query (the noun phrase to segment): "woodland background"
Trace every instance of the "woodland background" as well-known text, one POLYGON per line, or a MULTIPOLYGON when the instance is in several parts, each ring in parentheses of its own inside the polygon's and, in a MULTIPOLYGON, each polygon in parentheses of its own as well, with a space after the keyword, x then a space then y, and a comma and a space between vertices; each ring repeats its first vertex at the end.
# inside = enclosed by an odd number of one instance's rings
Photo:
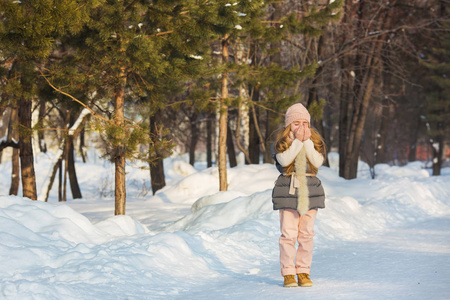
POLYGON ((358 159, 368 163, 375 178, 374 164, 383 163, 402 165, 416 160, 429 161, 434 175, 439 175, 442 166, 449 161, 450 112, 449 85, 450 30, 448 0, 414 0, 372 1, 368 0, 280 1, 137 0, 133 1, 107 0, 50 0, 20 1, 0 0, 0 160, 12 159, 10 194, 18 194, 20 181, 24 196, 45 201, 55 178, 59 177, 60 200, 67 200, 66 184, 70 186, 73 199, 83 197, 77 181, 74 156, 79 154, 86 162, 86 147, 96 147, 103 156, 115 163, 115 214, 124 214, 126 194, 125 177, 125 160, 145 160, 149 165, 153 194, 165 185, 163 159, 176 150, 182 153, 189 152, 191 165, 195 163, 197 153, 206 151, 208 166, 219 166, 220 190, 227 190, 227 166, 235 167, 237 154, 242 152, 248 164, 271 163, 270 146, 282 125, 285 111, 292 103, 302 102, 311 112, 313 125, 324 137, 328 150, 339 152, 339 175, 347 179, 356 178, 358 159), (56 151, 53 169, 43 190, 37 192, 33 159, 36 152, 56 151))

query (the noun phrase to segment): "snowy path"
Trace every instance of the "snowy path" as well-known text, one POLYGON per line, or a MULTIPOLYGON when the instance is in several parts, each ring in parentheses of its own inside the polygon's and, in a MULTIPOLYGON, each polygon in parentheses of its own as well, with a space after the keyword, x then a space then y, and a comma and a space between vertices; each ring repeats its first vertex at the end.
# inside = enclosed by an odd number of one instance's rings
POLYGON ((333 247, 325 249, 316 249, 313 264, 313 272, 312 276, 315 286, 311 288, 283 288, 281 278, 279 274, 277 257, 273 258, 273 264, 266 266, 257 266, 263 271, 256 275, 228 274, 224 272, 226 276, 207 281, 204 285, 195 286, 172 299, 286 299, 299 296, 309 299, 450 299, 450 230, 450 217, 433 219, 420 223, 414 224, 406 228, 399 228, 364 241, 352 242, 339 242, 333 247))

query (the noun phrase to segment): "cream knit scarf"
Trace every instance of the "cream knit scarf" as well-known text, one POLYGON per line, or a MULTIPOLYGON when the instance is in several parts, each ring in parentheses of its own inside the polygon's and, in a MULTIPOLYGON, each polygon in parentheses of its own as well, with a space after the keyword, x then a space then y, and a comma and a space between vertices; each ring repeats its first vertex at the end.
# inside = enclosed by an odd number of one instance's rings
POLYGON ((297 202, 297 210, 301 216, 302 215, 306 214, 309 209, 310 202, 309 201, 309 193, 307 184, 306 171, 306 163, 307 165, 305 147, 303 147, 295 159, 294 167, 295 169, 295 175, 299 183, 297 190, 298 197, 297 202))

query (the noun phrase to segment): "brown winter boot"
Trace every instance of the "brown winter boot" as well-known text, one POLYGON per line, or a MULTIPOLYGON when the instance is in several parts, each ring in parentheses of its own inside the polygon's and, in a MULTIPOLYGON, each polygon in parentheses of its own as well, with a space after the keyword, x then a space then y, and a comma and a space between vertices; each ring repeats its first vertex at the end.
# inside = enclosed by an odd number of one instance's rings
POLYGON ((299 273, 301 274, 297 274, 298 278, 298 286, 305 287, 312 287, 313 285, 313 283, 309 277, 309 274, 305 273, 299 273))
POLYGON ((295 275, 287 275, 285 276, 284 277, 284 287, 298 287, 297 281, 295 279, 295 275))

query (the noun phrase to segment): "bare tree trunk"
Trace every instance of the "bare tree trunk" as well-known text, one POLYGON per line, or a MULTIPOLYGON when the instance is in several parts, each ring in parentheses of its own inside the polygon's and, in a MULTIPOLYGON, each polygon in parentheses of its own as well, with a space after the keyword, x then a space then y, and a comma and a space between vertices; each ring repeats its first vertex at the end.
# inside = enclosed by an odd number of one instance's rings
MULTIPOLYGON (((54 165, 50 177, 50 185, 52 185, 56 176, 56 174, 58 171, 59 169, 59 175, 58 196, 58 201, 62 201, 62 190, 61 192, 62 186, 62 155, 54 165)), ((49 188, 46 193, 44 201, 47 202, 50 190, 49 188)))
MULTIPOLYGON (((12 155, 11 183, 9 193, 9 195, 18 195, 18 193, 20 182, 20 173, 19 152, 19 148, 13 148, 12 155)), ((11 110, 11 114, 8 127, 8 140, 11 140, 16 143, 19 139, 19 134, 17 128, 14 127, 17 125, 18 119, 18 109, 14 106, 11 110)))
POLYGON ((161 189, 166 185, 165 180, 164 168, 163 159, 159 157, 152 161, 150 169, 151 183, 153 196, 156 192, 161 189))
MULTIPOLYGON (((125 165, 126 161, 125 154, 125 145, 122 143, 116 146, 115 155, 114 162, 115 160, 115 215, 125 215, 126 197, 125 174, 125 165)), ((120 85, 117 88, 115 92, 114 99, 115 125, 119 127, 119 128, 123 128, 125 124, 124 111, 124 95, 126 80, 125 70, 126 69, 122 68, 119 74, 120 85)), ((119 137, 119 139, 123 139, 125 136, 125 132, 122 132, 119 137)))
MULTIPOLYGON (((76 172, 75 164, 74 151, 75 153, 74 144, 74 135, 69 135, 67 139, 68 144, 68 157, 67 155, 68 161, 68 172, 71 190, 72 192, 72 198, 74 199, 78 199, 82 198, 82 196, 77 177, 76 172)), ((72 127, 76 121, 72 112, 70 115, 70 127, 72 127)))
MULTIPOLYGON (((352 122, 352 126, 349 140, 350 146, 347 153, 348 153, 347 158, 349 163, 346 169, 346 179, 351 179, 356 178, 357 174, 358 159, 360 153, 361 139, 367 114, 368 107, 370 102, 375 79, 374 69, 370 69, 369 71, 367 84, 364 87, 365 90, 364 95, 361 100, 361 108, 359 109, 359 113, 354 115, 354 122, 352 122)), ((378 66, 378 63, 375 63, 371 68, 378 66)), ((378 61, 378 57, 374 59, 378 61)))
MULTIPOLYGON (((253 106, 251 108, 252 112, 250 117, 250 121, 249 128, 250 126, 249 139, 249 150, 248 150, 251 164, 259 164, 260 158, 260 141, 258 133, 257 126, 258 126, 257 121, 259 117, 259 110, 253 106)), ((254 89, 252 99, 254 101, 259 101, 259 91, 256 89, 254 89)))
MULTIPOLYGON (((444 136, 441 134, 438 135, 433 138, 435 139, 430 139, 430 144, 432 151, 432 159, 433 165, 432 167, 433 171, 432 175, 437 176, 441 175, 442 159, 443 155, 444 141, 444 136)), ((438 127, 442 127, 442 122, 438 122, 438 127)), ((440 128, 440 132, 442 130, 443 132, 443 128, 440 128)))
POLYGON ((73 199, 78 199, 82 198, 82 196, 81 192, 77 178, 75 166, 74 153, 74 149, 73 136, 69 136, 68 139, 69 146, 68 149, 68 172, 69 178, 72 194, 73 199))
POLYGON ((31 121, 31 107, 32 101, 20 97, 19 102, 19 112, 18 112, 20 127, 19 135, 20 159, 22 182, 23 192, 23 196, 35 200, 37 199, 36 184, 35 172, 34 167, 34 161, 32 144, 31 121))
POLYGON ((387 163, 386 152, 386 143, 390 122, 392 120, 393 110, 392 105, 387 99, 383 99, 383 106, 381 116, 381 123, 379 132, 376 137, 379 141, 375 150, 375 159, 374 164, 383 163, 387 163))
MULTIPOLYGON (((311 85, 308 91, 307 102, 307 109, 315 105, 319 105, 320 101, 318 91, 317 89, 318 81, 322 76, 323 71, 323 67, 319 66, 316 71, 315 75, 311 82, 311 85)), ((310 63, 318 60, 324 58, 325 45, 325 34, 317 38, 313 38, 312 44, 314 45, 310 51, 309 59, 310 63)), ((314 126, 318 131, 323 138, 325 135, 323 124, 323 111, 319 114, 314 114, 312 117, 314 126)))
MULTIPOLYGON (((154 159, 150 163, 150 171, 152 191, 153 195, 159 190, 163 188, 166 184, 165 179, 163 158, 157 146, 153 155, 155 155, 154 159)), ((159 134, 157 128, 158 121, 158 117, 159 113, 155 113, 150 119, 150 132, 154 139, 158 138, 159 134)))
POLYGON ((18 191, 20 183, 20 174, 19 176, 20 171, 19 156, 19 150, 15 148, 14 148, 12 152, 12 166, 11 179, 11 183, 9 193, 9 195, 18 195, 18 191))
POLYGON ((62 201, 67 201, 67 182, 68 164, 68 155, 69 151, 68 147, 69 145, 68 141, 68 137, 65 138, 64 153, 63 155, 64 159, 64 164, 63 183, 63 197, 62 201))
MULTIPOLYGON (((68 163, 68 153, 69 151, 68 146, 69 148, 68 136, 65 136, 64 138, 63 153, 62 158, 64 162, 63 184, 63 192, 62 197, 63 195, 62 201, 67 201, 67 183, 68 163)), ((71 110, 66 110, 65 119, 64 121, 65 127, 69 124, 70 124, 70 120, 71 110)))
POLYGON ((346 69, 349 65, 349 58, 347 57, 342 60, 342 70, 343 70, 341 78, 340 100, 339 105, 340 105, 339 124, 339 176, 344 177, 345 175, 346 162, 345 155, 348 141, 347 140, 349 128, 349 112, 350 100, 348 99, 349 95, 349 91, 351 84, 352 78, 349 73, 346 69))
MULTIPOLYGON (((355 78, 352 94, 347 93, 341 96, 347 97, 351 94, 351 99, 348 103, 342 103, 343 98, 341 98, 341 113, 347 112, 347 117, 341 116, 342 124, 345 120, 350 122, 349 127, 344 126, 340 128, 344 144, 343 145, 345 152, 340 152, 340 168, 342 163, 343 168, 340 172, 344 178, 349 179, 356 178, 357 174, 358 159, 360 153, 361 139, 366 119, 368 109, 374 87, 377 74, 377 68, 381 68, 380 55, 385 36, 383 35, 373 40, 369 46, 361 50, 355 58, 355 62, 351 71, 352 74, 355 78)), ((377 26, 370 30, 379 31, 385 26, 389 27, 390 20, 387 16, 386 12, 381 12, 377 20, 377 26)), ((369 13, 364 9, 365 2, 360 2, 359 11, 356 18, 358 21, 356 26, 361 26, 363 18, 368 18, 369 13)), ((353 4, 348 4, 349 10, 354 9, 353 4)), ((353 10, 352 14, 356 14, 353 10)), ((346 82, 350 83, 350 79, 346 82)))
MULTIPOLYGON (((227 149, 226 141, 227 137, 228 110, 228 104, 227 106, 228 96, 228 72, 226 71, 222 73, 222 88, 220 100, 219 117, 219 156, 219 187, 220 191, 227 191, 228 186, 227 179, 227 159, 226 155, 227 149)), ((222 41, 222 63, 227 65, 228 61, 228 35, 226 34, 222 41)))
POLYGON ((273 159, 271 155, 270 149, 272 141, 271 138, 271 133, 275 131, 275 127, 271 126, 270 117, 270 111, 266 111, 265 129, 265 133, 264 144, 265 145, 264 150, 269 149, 269 151, 264 151, 264 155, 263 160, 264 163, 272 163, 273 159))
POLYGON ((85 132, 84 125, 80 133, 79 150, 80 154, 82 158, 83 163, 86 163, 87 161, 87 156, 85 152, 85 132))
POLYGON ((227 146, 229 162, 231 168, 236 167, 237 165, 236 155, 234 147, 233 138, 231 129, 228 124, 227 129, 227 146))
MULTIPOLYGON (((4 113, 6 116, 6 108, 5 110, 0 107, 0 124, 10 123, 10 121, 6 122, 6 117, 5 119, 4 113)), ((9 136, 9 130, 8 132, 7 128, 2 128, 2 126, 0 126, 0 139, 2 139, 5 135, 6 131, 8 134, 9 136)), ((2 163, 3 149, 2 147, 0 150, 0 164, 2 163)), ((2 145, 5 142, 1 142, 2 145)))
POLYGON ((410 130, 409 147, 408 162, 412 162, 417 160, 416 154, 417 156, 417 143, 421 122, 422 124, 420 117, 420 112, 416 117, 416 126, 411 126, 410 130))
POLYGON ((189 163, 193 166, 195 162, 195 156, 196 144, 197 146, 199 136, 198 131, 197 125, 198 115, 197 113, 193 113, 193 115, 189 117, 191 133, 191 136, 189 148, 189 163))
MULTIPOLYGON (((58 182, 58 200, 59 202, 63 201, 62 192, 62 175, 63 171, 62 160, 62 156, 61 158, 57 163, 57 165, 56 165, 59 171, 58 182)), ((47 193, 47 197, 45 201, 47 201, 48 197, 48 195, 47 193)), ((48 190, 48 193, 49 193, 50 190, 48 190)))
POLYGON ((208 168, 212 166, 212 151, 213 137, 212 139, 213 133, 213 124, 215 124, 214 119, 215 121, 215 115, 214 113, 210 113, 209 115, 208 113, 207 126, 207 139, 206 143, 207 153, 207 166, 208 168))
MULTIPOLYGON (((47 148, 44 136, 44 131, 40 130, 38 132, 38 136, 40 152, 45 153, 47 152, 47 148)), ((38 115, 39 122, 42 122, 46 115, 46 101, 44 100, 40 100, 39 107, 39 117, 38 115)))
MULTIPOLYGON (((252 103, 258 102, 260 97, 260 92, 258 88, 253 84, 248 84, 248 92, 249 98, 252 102, 249 108, 249 122, 249 139, 248 152, 249 160, 245 163, 252 164, 259 164, 260 158, 260 141, 257 128, 258 124, 259 114, 259 109, 252 103)), ((257 53, 256 46, 254 43, 250 44, 249 57, 251 60, 251 66, 257 66, 259 57, 257 53)))
MULTIPOLYGON (((339 124, 339 176, 346 178, 347 160, 347 151, 349 140, 348 140, 350 129, 350 123, 353 110, 352 103, 352 95, 355 73, 354 74, 355 66, 353 59, 355 56, 354 50, 343 57, 341 61, 341 83, 339 105, 340 105, 339 124)), ((357 6, 350 0, 346 0, 343 22, 344 24, 348 24, 347 29, 343 31, 343 41, 351 40, 355 35, 355 30, 360 26, 353 24, 355 23, 357 6)))

